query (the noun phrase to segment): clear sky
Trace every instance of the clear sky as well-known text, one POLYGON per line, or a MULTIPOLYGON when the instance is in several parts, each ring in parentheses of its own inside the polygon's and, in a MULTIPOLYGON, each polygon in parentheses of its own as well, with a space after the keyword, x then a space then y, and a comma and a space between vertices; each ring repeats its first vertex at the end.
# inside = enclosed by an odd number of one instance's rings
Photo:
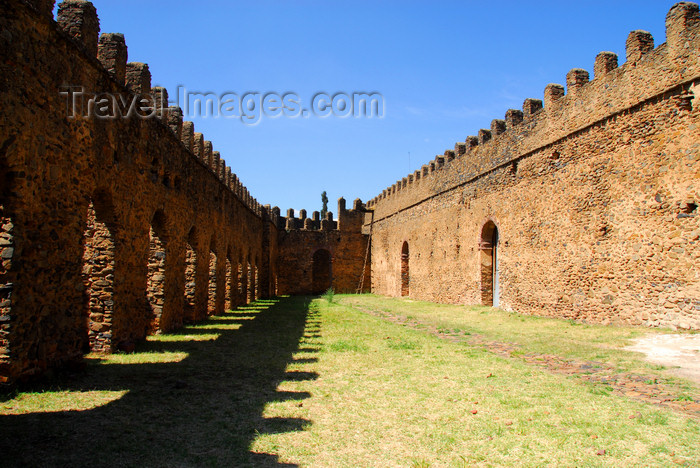
POLYGON ((178 87, 215 93, 295 93, 306 108, 316 93, 380 92, 384 100, 383 118, 295 117, 261 118, 256 125, 244 124, 241 119, 204 117, 190 118, 260 203, 286 208, 320 210, 320 192, 328 191, 330 211, 335 212, 337 197, 367 201, 398 180, 482 128, 488 128, 493 118, 502 118, 508 108, 520 109, 525 98, 541 98, 547 83, 565 84, 565 74, 572 68, 586 68, 591 74, 596 53, 606 50, 616 52, 622 65, 628 32, 639 28, 653 33, 656 46, 665 41, 665 15, 675 1, 660 0, 608 1, 519 1, 354 1, 95 0, 102 32, 124 32, 130 60, 149 63, 154 85, 164 85, 174 99, 178 87))

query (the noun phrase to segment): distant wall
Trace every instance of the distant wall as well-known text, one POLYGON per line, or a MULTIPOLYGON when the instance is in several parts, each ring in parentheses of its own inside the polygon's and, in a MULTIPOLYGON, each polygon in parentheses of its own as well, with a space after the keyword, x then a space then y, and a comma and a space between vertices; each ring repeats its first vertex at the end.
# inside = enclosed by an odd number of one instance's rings
POLYGON ((369 257, 366 264, 368 236, 362 233, 365 209, 360 200, 355 200, 353 209, 347 210, 345 206, 345 200, 341 198, 338 203, 338 221, 333 221, 331 212, 325 220, 320 220, 318 212, 314 212, 311 218, 306 218, 306 213, 303 209, 298 218, 294 216, 293 210, 289 210, 288 216, 279 219, 278 249, 278 294, 306 294, 323 292, 331 286, 337 293, 355 293, 359 286, 363 275, 362 291, 369 291, 370 285, 369 257), (326 275, 326 269, 329 277, 328 283, 322 280, 326 275), (329 265, 324 256, 324 249, 328 254, 329 265), (314 282, 315 275, 318 280, 314 282))

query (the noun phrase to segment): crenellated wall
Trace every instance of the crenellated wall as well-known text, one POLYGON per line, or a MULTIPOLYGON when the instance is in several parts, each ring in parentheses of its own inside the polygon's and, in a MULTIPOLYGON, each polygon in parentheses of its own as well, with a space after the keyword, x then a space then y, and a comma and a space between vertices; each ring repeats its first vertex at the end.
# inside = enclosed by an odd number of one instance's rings
POLYGON ((372 248, 372 290, 380 294, 402 295, 402 267, 407 272, 410 297, 452 303, 492 303, 491 283, 498 278, 496 296, 502 307, 520 312, 596 321, 700 328, 699 228, 700 178, 697 92, 700 81, 700 19, 697 4, 682 2, 673 7, 666 18, 667 42, 655 48, 650 33, 634 30, 627 39, 627 61, 619 67, 614 53, 603 52, 595 58, 593 81, 586 70, 574 69, 567 74, 566 86, 547 84, 543 100, 525 99, 522 111, 512 109, 483 129, 382 192, 366 204, 374 213, 372 248), (408 249, 407 262, 401 260, 405 242, 408 249), (500 237, 492 239, 492 225, 500 237))
POLYGON ((347 210, 345 200, 341 197, 338 201, 338 219, 334 222, 332 213, 328 212, 325 219, 321 220, 318 212, 313 212, 312 218, 307 218, 305 210, 301 210, 299 217, 294 217, 294 210, 288 210, 287 217, 277 217, 278 235, 278 263, 279 279, 277 285, 277 294, 300 294, 321 293, 332 287, 337 293, 356 293, 359 287, 362 292, 368 292, 370 288, 370 261, 368 247, 368 235, 361 232, 366 210, 360 199, 355 199, 352 209, 347 210))
POLYGON ((0 103, 4 111, 0 117, 0 258, 0 384, 30 377, 50 368, 79 360, 84 352, 129 349, 148 334, 168 330, 271 293, 270 255, 276 255, 276 227, 269 219, 269 214, 248 192, 211 144, 188 122, 183 122, 181 109, 164 106, 167 100, 165 89, 152 88, 147 64, 127 61, 127 46, 122 34, 100 34, 96 10, 88 1, 68 0, 59 6, 57 22, 52 19, 53 1, 5 1, 0 12, 0 68, 1 72, 0 103), (90 107, 87 99, 76 99, 78 111, 73 119, 66 95, 59 94, 68 89, 119 96, 129 101, 138 95, 157 110, 154 118, 99 118, 97 106, 90 107), (94 117, 81 118, 91 110, 94 117))

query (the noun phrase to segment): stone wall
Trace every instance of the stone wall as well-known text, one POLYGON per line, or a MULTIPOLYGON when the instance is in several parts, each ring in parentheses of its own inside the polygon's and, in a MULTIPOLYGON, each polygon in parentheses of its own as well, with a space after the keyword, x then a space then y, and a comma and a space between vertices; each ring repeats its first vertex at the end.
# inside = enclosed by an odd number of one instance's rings
POLYGON ((364 293, 370 290, 369 268, 368 235, 362 233, 362 225, 364 220, 365 208, 359 199, 355 200, 352 210, 347 210, 345 200, 341 198, 338 202, 338 221, 334 221, 330 212, 325 220, 320 220, 319 213, 314 211, 311 218, 306 218, 306 210, 301 210, 299 217, 295 217, 293 210, 289 210, 287 217, 280 217, 277 221, 279 227, 277 264, 278 278, 277 293, 282 294, 300 294, 321 293, 331 287, 338 293, 355 293, 360 285, 364 293), (361 285, 363 270, 365 278, 361 285))
POLYGON ((511 110, 482 130, 392 186, 367 203, 374 216, 372 246, 372 291, 393 296, 402 295, 402 269, 408 269, 408 289, 411 298, 454 303, 499 305, 523 313, 580 319, 602 323, 616 322, 700 329, 700 279, 698 275, 700 222, 697 207, 700 202, 700 113, 696 97, 700 88, 700 19, 697 4, 679 3, 667 15, 667 42, 654 48, 651 34, 634 30, 627 39, 627 62, 618 68, 616 55, 605 51, 596 57, 592 82, 587 71, 575 68, 567 76, 567 89, 554 83, 545 87, 544 100, 526 99, 522 110, 511 110), (408 265, 401 265, 404 241, 409 247, 408 265))
MULTIPOLYGON (((165 107, 165 89, 152 89, 147 64, 127 62, 127 44, 120 34, 101 34, 95 9, 89 2, 70 0, 60 5, 57 23, 50 15, 54 2, 10 0, 0 8, 0 104, 3 108, 0 124, 0 382, 12 382, 79 359, 85 351, 109 351, 130 346, 150 333, 157 333, 222 311, 227 302, 237 306, 245 301, 231 272, 249 263, 259 278, 271 274, 262 266, 271 253, 263 251, 263 232, 271 228, 264 220, 266 210, 258 204, 213 148, 189 122, 183 122, 180 109, 165 107), (76 99, 79 114, 69 119, 68 96, 59 94, 70 85, 89 93, 108 93, 131 100, 135 95, 150 96, 159 114, 153 118, 81 118, 89 107, 87 100, 76 99), (210 253, 218 260, 210 272, 210 253)), ((252 298, 270 294, 269 288, 252 292, 252 298)))

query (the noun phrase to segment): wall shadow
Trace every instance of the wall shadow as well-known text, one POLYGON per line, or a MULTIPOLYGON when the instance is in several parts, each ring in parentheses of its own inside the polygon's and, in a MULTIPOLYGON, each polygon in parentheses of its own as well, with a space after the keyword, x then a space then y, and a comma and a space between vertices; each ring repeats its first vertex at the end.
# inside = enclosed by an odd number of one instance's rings
POLYGON ((167 336, 178 341, 148 341, 138 346, 136 353, 185 352, 189 355, 178 363, 89 364, 84 372, 60 377, 51 386, 75 392, 98 390, 127 391, 121 398, 91 410, 50 412, 0 416, 0 466, 160 466, 297 466, 279 463, 275 454, 252 453, 249 446, 259 434, 299 431, 312 422, 302 418, 271 418, 262 416, 265 405, 271 402, 306 399, 311 395, 306 392, 277 391, 280 381, 316 380, 317 374, 300 370, 287 371, 288 364, 316 361, 312 354, 295 358, 294 353, 315 353, 319 348, 313 340, 309 340, 307 326, 317 327, 316 313, 309 310, 310 298, 290 297, 256 302, 202 324, 216 327, 210 330, 185 328, 167 336), (207 339, 206 333, 219 334, 214 340, 207 339), (227 329, 225 325, 241 325, 236 329, 227 329))

